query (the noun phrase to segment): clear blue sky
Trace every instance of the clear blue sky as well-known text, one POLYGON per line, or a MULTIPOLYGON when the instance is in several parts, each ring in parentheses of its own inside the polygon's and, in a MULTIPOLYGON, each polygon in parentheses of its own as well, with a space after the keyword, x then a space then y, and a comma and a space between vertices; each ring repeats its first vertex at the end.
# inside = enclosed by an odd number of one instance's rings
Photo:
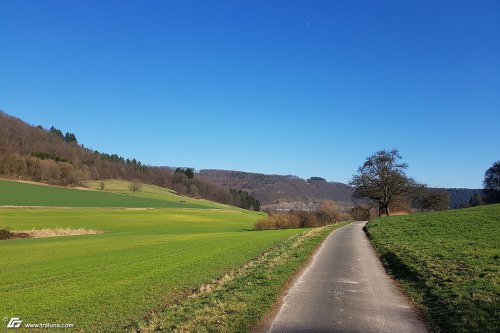
POLYGON ((75 132, 81 144, 98 150, 136 158, 148 164, 230 169, 279 174, 294 174, 302 177, 321 176, 330 180, 346 182, 368 155, 380 149, 398 148, 410 166, 408 174, 432 186, 480 187, 485 170, 500 157, 500 1, 184 1, 38 1, 2 0, 0 4, 0 109, 34 124, 75 132))

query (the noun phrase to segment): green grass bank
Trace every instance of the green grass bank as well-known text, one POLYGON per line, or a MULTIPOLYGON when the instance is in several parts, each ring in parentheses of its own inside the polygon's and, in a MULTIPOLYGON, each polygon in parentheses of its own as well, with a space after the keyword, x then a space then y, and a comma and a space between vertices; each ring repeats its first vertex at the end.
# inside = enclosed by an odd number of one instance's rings
POLYGON ((402 287, 415 301, 434 330, 440 332, 500 332, 500 204, 458 210, 379 218, 367 223, 367 233, 389 272, 395 277, 402 287))
POLYGON ((167 189, 150 185, 144 185, 142 191, 133 193, 128 190, 128 181, 106 181, 110 183, 110 191, 87 190, 50 186, 35 184, 4 180, 0 180, 0 206, 31 206, 66 207, 101 207, 148 208, 171 208, 230 209, 228 206, 219 204, 205 200, 200 200, 179 196, 167 189))

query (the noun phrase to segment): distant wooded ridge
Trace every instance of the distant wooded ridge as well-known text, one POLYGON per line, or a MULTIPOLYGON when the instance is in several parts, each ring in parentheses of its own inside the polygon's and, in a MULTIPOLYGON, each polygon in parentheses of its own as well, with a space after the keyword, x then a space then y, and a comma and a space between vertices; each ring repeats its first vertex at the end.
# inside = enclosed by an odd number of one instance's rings
POLYGON ((260 201, 263 209, 276 210, 314 210, 322 201, 329 200, 336 201, 339 206, 344 207, 352 207, 361 201, 353 198, 351 188, 345 184, 334 182, 328 182, 320 177, 313 177, 307 180, 291 175, 270 175, 237 171, 217 170, 200 170, 199 174, 221 186, 239 189, 247 191, 258 200, 260 201))
MULTIPOLYGON (((328 182, 324 178, 315 176, 308 179, 304 179, 297 176, 255 173, 229 170, 209 169, 203 169, 198 171, 199 174, 221 186, 247 191, 261 203, 263 209, 279 210, 298 209, 313 209, 323 201, 328 200, 333 200, 337 202, 339 206, 346 207, 351 207, 363 202, 353 197, 353 189, 344 183, 338 182, 328 182)), ((467 206, 474 195, 483 193, 481 189, 452 188, 444 188, 450 194, 450 208, 455 209, 467 206)))

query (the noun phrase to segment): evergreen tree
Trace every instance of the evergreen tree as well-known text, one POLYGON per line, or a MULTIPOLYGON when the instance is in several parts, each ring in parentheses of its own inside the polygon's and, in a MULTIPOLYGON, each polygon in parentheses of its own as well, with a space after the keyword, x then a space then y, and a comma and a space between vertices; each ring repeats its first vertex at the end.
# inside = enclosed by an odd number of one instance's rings
POLYGON ((65 141, 68 143, 73 142, 77 143, 76 135, 73 133, 67 132, 65 135, 65 141))
POLYGON ((50 127, 49 132, 54 134, 64 140, 65 138, 61 130, 58 129, 53 126, 51 126, 51 129, 50 127))
POLYGON ((476 193, 471 198, 469 202, 469 206, 473 207, 482 205, 484 204, 483 201, 482 197, 476 193))

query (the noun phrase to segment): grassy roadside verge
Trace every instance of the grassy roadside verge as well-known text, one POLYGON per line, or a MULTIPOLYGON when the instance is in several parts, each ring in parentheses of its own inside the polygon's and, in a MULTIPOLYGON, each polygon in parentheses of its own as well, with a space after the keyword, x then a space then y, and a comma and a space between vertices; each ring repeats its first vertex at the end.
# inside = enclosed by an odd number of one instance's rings
POLYGON ((175 304, 168 305, 161 311, 154 313, 146 321, 136 324, 132 331, 139 332, 244 332, 264 316, 275 302, 286 283, 305 262, 329 233, 350 222, 344 222, 333 225, 310 230, 298 235, 293 236, 278 244, 243 266, 208 284, 201 287, 186 298, 175 304))
POLYGON ((379 254, 384 265, 405 291, 419 306, 428 322, 436 332, 499 332, 500 328, 499 312, 500 306, 500 204, 467 209, 374 219, 367 226, 367 234, 379 254))

